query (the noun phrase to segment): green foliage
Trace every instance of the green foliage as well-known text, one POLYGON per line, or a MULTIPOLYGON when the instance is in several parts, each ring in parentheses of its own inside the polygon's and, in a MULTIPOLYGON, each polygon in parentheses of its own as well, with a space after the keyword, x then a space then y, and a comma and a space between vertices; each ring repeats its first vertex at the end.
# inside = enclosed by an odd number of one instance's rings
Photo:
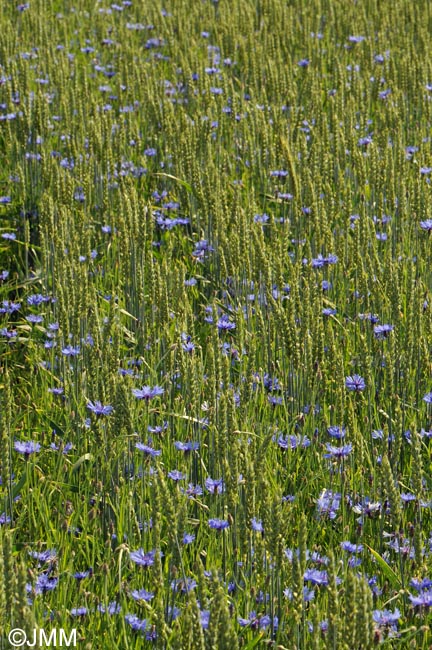
POLYGON ((429 647, 430 606, 415 606, 415 596, 427 597, 431 569, 432 305, 430 142, 432 75, 428 1, 380 0, 215 0, 118 3, 33 0, 29 3, 3 3, 0 25, 0 636, 13 627, 77 626, 82 647, 135 650, 150 647, 198 650, 265 647, 365 650, 382 641, 384 647, 429 647), (139 548, 146 559, 142 565, 132 559, 139 548), (357 374, 365 384, 352 385, 357 374))

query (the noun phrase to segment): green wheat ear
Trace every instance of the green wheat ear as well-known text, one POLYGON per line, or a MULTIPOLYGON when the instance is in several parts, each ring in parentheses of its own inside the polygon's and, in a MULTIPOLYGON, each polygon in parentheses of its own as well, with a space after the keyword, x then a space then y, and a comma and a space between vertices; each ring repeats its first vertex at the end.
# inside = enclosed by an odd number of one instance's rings
POLYGON ((340 645, 342 637, 342 630, 343 622, 341 615, 339 604, 339 593, 337 585, 337 580, 335 560, 333 553, 331 553, 329 557, 330 559, 328 576, 329 580, 328 593, 328 603, 327 607, 328 619, 328 647, 333 650, 337 650, 340 645))
POLYGON ((15 569, 15 563, 12 548, 12 534, 8 532, 3 535, 2 546, 3 565, 4 585, 5 607, 5 611, 9 624, 13 626, 15 624, 16 614, 16 600, 18 587, 17 582, 17 575, 15 569))
POLYGON ((27 591, 26 587, 27 583, 27 570, 22 557, 16 566, 17 574, 16 613, 16 619, 14 624, 24 630, 29 635, 31 630, 35 629, 35 622, 34 613, 27 603, 27 591))
POLYGON ((6 626, 7 622, 6 618, 7 614, 7 610, 6 591, 5 587, 6 583, 5 572, 5 567, 3 555, 3 542, 0 545, 0 625, 3 630, 6 626))

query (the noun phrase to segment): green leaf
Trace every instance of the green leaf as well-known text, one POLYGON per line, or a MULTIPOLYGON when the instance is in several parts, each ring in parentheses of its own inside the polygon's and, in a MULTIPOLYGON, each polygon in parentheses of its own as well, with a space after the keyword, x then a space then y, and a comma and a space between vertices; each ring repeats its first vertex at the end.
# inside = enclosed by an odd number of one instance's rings
POLYGON ((84 462, 93 460, 93 455, 90 453, 86 453, 77 460, 72 467, 72 472, 75 472, 84 462))
POLYGON ((376 561, 379 565, 382 571, 386 577, 389 581, 393 588, 401 588, 402 586, 401 580, 393 570, 379 553, 366 544, 365 545, 368 549, 376 561))
POLYGON ((161 172, 156 172, 155 175, 157 176, 161 176, 169 178, 179 183, 186 188, 189 193, 194 194, 194 191, 191 185, 187 182, 173 175, 167 173, 161 172))

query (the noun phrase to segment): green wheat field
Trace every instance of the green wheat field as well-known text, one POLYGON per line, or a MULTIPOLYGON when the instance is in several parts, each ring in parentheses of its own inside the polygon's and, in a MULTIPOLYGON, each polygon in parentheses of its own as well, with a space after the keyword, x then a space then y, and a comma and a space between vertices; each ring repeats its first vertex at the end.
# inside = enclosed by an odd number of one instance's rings
POLYGON ((432 647, 432 7, 428 0, 128 0, 109 0, 2 0, 0 12, 0 648, 16 648, 10 630, 21 629, 30 643, 34 630, 76 632, 76 646, 82 650, 172 649, 177 650, 309 650, 428 649, 432 647))

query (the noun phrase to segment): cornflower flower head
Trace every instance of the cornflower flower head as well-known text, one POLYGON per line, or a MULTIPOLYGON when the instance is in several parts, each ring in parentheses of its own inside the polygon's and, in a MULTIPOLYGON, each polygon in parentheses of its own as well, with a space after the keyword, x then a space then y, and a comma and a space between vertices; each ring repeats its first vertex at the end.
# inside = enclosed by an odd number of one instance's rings
POLYGON ((135 397, 139 399, 143 399, 147 401, 154 398, 154 397, 162 395, 164 393, 164 389, 157 385, 153 387, 148 385, 144 385, 141 389, 132 389, 132 393, 135 397))
POLYGON ((138 450, 143 452, 149 456, 154 457, 160 456, 162 452, 162 450, 158 450, 154 449, 151 445, 146 445, 145 443, 139 442, 135 444, 135 446, 138 450))
POLYGON ((78 356, 80 353, 80 348, 79 346, 73 347, 72 345, 68 345, 61 349, 63 355, 66 356, 78 356))
POLYGON ((344 541, 340 543, 341 548, 345 551, 349 553, 352 553, 357 554, 362 552, 364 548, 362 544, 354 544, 348 541, 344 541))
POLYGON ((94 402, 94 403, 90 401, 88 402, 87 407, 88 409, 98 416, 105 416, 110 415, 113 411, 113 407, 110 405, 102 405, 102 403, 98 400, 94 402))
POLYGON ((262 533, 264 532, 264 528, 262 522, 262 520, 258 520, 254 517, 251 522, 251 527, 253 531, 262 533))
POLYGON ((276 439, 275 435, 273 438, 281 449, 287 449, 289 448, 293 450, 301 447, 305 448, 309 447, 311 443, 310 439, 306 436, 298 435, 291 435, 284 437, 282 434, 276 439))
POLYGON ((432 219, 427 219, 425 220, 420 222, 420 227, 424 230, 428 232, 432 232, 432 219))
POLYGON ((357 392, 361 392, 366 388, 366 384, 364 378, 357 374, 353 374, 355 375, 346 377, 345 382, 346 388, 351 391, 357 392))
POLYGON ((182 495, 183 494, 184 494, 190 499, 204 495, 203 494, 203 490, 201 486, 199 485, 195 485, 191 483, 189 483, 187 488, 181 488, 182 495))
POLYGON ((190 533, 184 532, 182 539, 183 546, 191 543, 195 540, 196 536, 192 533, 190 533))
POLYGON ((345 437, 346 432, 346 428, 344 426, 334 425, 327 428, 327 433, 332 437, 337 439, 341 439, 345 437))
POLYGON ((225 484, 223 478, 217 479, 213 479, 209 477, 205 480, 205 487, 207 491, 211 494, 221 494, 225 492, 225 484))
POLYGON ((146 552, 141 548, 136 551, 131 551, 129 555, 130 559, 138 565, 144 567, 149 567, 153 566, 155 557, 156 551, 154 550, 146 552))
POLYGON ((168 477, 176 482, 186 479, 186 474, 178 470, 172 470, 168 472, 168 477))
POLYGON ((328 489, 324 489, 321 493, 317 501, 317 508, 319 516, 328 516, 332 520, 336 518, 336 515, 341 503, 341 494, 328 489))
POLYGON ((134 614, 125 614, 125 621, 131 626, 132 630, 141 632, 145 632, 149 625, 148 621, 145 619, 142 620, 138 618, 138 616, 134 614))
POLYGON ((310 582, 314 585, 323 586, 327 586, 329 582, 327 571, 324 570, 320 571, 321 570, 311 568, 306 570, 304 574, 304 581, 310 582))
POLYGON ((398 629, 397 628, 397 624, 401 616, 400 612, 397 608, 393 612, 387 609, 382 610, 374 610, 372 615, 375 623, 381 628, 386 628, 394 630, 398 629))
POLYGON ((351 452, 354 446, 350 443, 346 445, 339 447, 334 446, 326 442, 327 453, 323 455, 326 458, 331 458, 339 460, 344 458, 348 456, 351 452))
POLYGON ((221 531, 229 527, 230 525, 228 521, 222 519, 212 518, 208 520, 208 523, 209 527, 216 530, 221 531))
POLYGON ((190 441, 186 442, 178 441, 174 441, 174 445, 177 450, 182 451, 186 453, 198 450, 200 446, 199 442, 194 442, 190 441))
POLYGON ((101 613, 106 613, 110 615, 114 615, 120 613, 121 609, 121 605, 115 601, 111 601, 107 606, 101 603, 97 606, 97 610, 101 613))
POLYGON ((376 339, 381 340, 387 338, 391 331, 393 331, 394 327, 393 325, 387 324, 384 324, 380 325, 376 325, 374 328, 374 335, 376 339))
POLYGON ((58 583, 58 577, 50 577, 48 573, 43 573, 37 577, 34 589, 35 594, 37 595, 46 593, 55 589, 58 583))
POLYGON ((143 601, 148 602, 152 600, 154 596, 154 592, 149 592, 143 588, 139 590, 135 590, 131 592, 131 597, 136 601, 143 601))
POLYGON ((57 558, 57 551, 54 549, 49 549, 40 552, 34 551, 28 551, 31 558, 37 559, 41 563, 50 563, 54 562, 57 558))
POLYGON ((409 595, 409 600, 410 598, 411 603, 414 607, 427 608, 432 607, 432 589, 427 589, 427 590, 419 592, 418 595, 409 595))
POLYGON ((417 591, 418 592, 420 592, 431 588, 432 586, 432 580, 429 578, 417 579, 419 578, 413 578, 410 582, 410 586, 414 587, 417 591))
POLYGON ((236 326, 234 322, 230 321, 229 317, 225 314, 223 314, 219 319, 217 323, 218 330, 221 331, 230 331, 236 328, 236 326))
POLYGON ((31 454, 40 452, 41 447, 40 443, 30 440, 26 441, 15 441, 14 445, 14 449, 19 453, 23 454, 27 459, 31 454))

